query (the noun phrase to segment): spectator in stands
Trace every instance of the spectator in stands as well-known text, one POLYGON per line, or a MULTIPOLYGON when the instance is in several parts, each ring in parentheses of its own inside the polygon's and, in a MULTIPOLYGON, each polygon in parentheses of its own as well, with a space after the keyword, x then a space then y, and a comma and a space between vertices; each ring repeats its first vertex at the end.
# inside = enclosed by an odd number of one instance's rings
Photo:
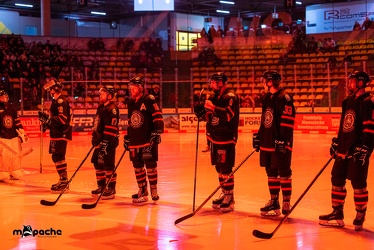
POLYGON ((220 25, 219 24, 217 30, 216 34, 217 32, 217 37, 219 37, 223 38, 224 36, 224 31, 222 30, 220 25))
POLYGON ((372 27, 373 21, 372 22, 368 16, 367 16, 365 20, 362 25, 362 29, 365 30, 366 30, 370 29, 371 25, 372 27))
POLYGON ((205 27, 203 27, 200 33, 201 38, 208 38, 208 35, 206 31, 205 27))
POLYGON ((361 30, 362 28, 360 24, 356 21, 355 22, 353 26, 353 30, 361 30))
POLYGON ((336 44, 334 40, 334 38, 333 40, 330 36, 329 38, 325 38, 325 40, 323 46, 323 51, 326 52, 331 52, 335 50, 336 44))
POLYGON ((215 25, 211 25, 210 29, 209 27, 208 36, 208 41, 211 43, 213 43, 214 37, 217 37, 217 32, 214 26, 215 25))
POLYGON ((307 45, 307 51, 310 53, 317 53, 319 50, 318 42, 316 40, 314 36, 312 36, 308 42, 307 45))
POLYGON ((158 105, 159 107, 160 105, 160 90, 158 85, 157 85, 155 86, 154 86, 151 92, 151 93, 155 98, 156 102, 158 105))

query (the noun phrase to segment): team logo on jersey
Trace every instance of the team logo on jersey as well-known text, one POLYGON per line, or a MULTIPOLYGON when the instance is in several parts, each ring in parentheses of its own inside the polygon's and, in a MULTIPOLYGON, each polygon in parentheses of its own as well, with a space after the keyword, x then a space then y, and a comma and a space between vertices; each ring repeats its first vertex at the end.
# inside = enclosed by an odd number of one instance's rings
POLYGON ((61 106, 58 107, 58 112, 61 113, 63 113, 63 107, 61 106))
POLYGON ((149 97, 151 100, 155 100, 155 97, 153 95, 149 95, 149 97))
POLYGON ((142 113, 138 111, 133 111, 132 115, 131 116, 130 121, 131 127, 136 128, 137 128, 141 127, 144 122, 144 117, 142 113))
POLYGON ((59 99, 56 101, 60 104, 63 103, 63 99, 59 99))
POLYGON ((356 116, 354 111, 352 110, 347 110, 345 114, 343 124, 343 132, 347 133, 353 131, 355 127, 355 116, 356 116))
POLYGON ((140 110, 146 110, 146 107, 144 103, 143 102, 140 108, 140 110))
POLYGON ((217 117, 212 117, 211 124, 213 126, 217 126, 219 123, 219 118, 217 117))
POLYGON ((12 128, 13 126, 13 120, 11 116, 7 115, 5 115, 3 119, 3 125, 8 129, 12 128))
POLYGON ((230 99, 229 102, 229 106, 232 106, 233 104, 233 99, 230 99))
POLYGON ((291 97, 287 94, 285 94, 285 97, 287 101, 291 101, 291 97))
POLYGON ((272 126, 274 118, 273 111, 273 109, 269 108, 267 108, 263 116, 263 123, 266 128, 270 128, 272 126))
POLYGON ((116 109, 112 109, 112 112, 115 116, 117 113, 116 109))

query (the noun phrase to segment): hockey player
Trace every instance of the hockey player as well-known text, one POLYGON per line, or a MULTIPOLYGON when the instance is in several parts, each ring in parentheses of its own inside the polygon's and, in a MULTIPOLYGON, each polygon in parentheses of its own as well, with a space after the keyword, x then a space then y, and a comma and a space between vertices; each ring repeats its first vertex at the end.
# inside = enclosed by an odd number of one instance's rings
POLYGON ((23 174, 23 170, 21 166, 21 161, 22 153, 21 142, 24 143, 28 142, 29 137, 26 135, 16 110, 9 102, 9 97, 6 91, 0 89, 0 153, 0 181, 10 178, 15 179, 19 179, 23 174))
POLYGON ((161 143, 161 139, 160 134, 163 133, 164 127, 164 123, 161 111, 158 106, 154 97, 144 92, 144 81, 143 77, 135 76, 130 81, 129 86, 130 96, 131 98, 128 104, 128 124, 127 135, 124 136, 124 146, 126 150, 129 150, 131 160, 134 168, 136 180, 139 188, 138 192, 132 196, 132 203, 139 203, 148 202, 147 176, 149 181, 151 197, 154 202, 160 199, 157 191, 157 186, 158 176, 157 172, 158 150, 158 144, 161 143))
POLYGON ((69 188, 68 185, 67 164, 65 159, 67 146, 67 142, 72 140, 72 132, 71 119, 72 113, 68 101, 62 94, 63 85, 59 82, 52 80, 44 86, 45 90, 49 92, 52 98, 52 103, 50 109, 50 114, 39 111, 39 119, 45 129, 50 129, 50 137, 49 152, 52 156, 52 160, 55 164, 56 170, 59 175, 59 179, 58 183, 52 185, 51 190, 52 193, 58 193, 65 189, 67 192, 69 188))
POLYGON ((92 144, 95 148, 91 160, 94 165, 96 172, 96 176, 98 187, 97 189, 92 191, 92 196, 99 196, 103 191, 102 199, 114 199, 116 192, 116 183, 117 173, 113 173, 115 166, 115 157, 116 149, 119 143, 119 124, 119 110, 114 101, 116 95, 116 91, 114 87, 110 85, 107 85, 100 89, 100 105, 98 106, 95 118, 92 135, 92 144), (107 182, 108 184, 108 188, 104 190, 107 182))
POLYGON ((290 203, 292 188, 292 178, 291 162, 293 139, 293 135, 295 115, 295 109, 292 98, 284 89, 279 87, 281 81, 281 77, 279 73, 275 71, 265 71, 262 76, 262 80, 265 86, 267 92, 263 101, 262 106, 261 124, 258 133, 253 133, 253 147, 260 152, 260 166, 265 168, 268 179, 268 186, 270 194, 270 199, 268 203, 260 209, 262 216, 280 216, 280 211, 279 194, 281 189, 283 194, 282 214, 287 215, 291 208, 290 203))
POLYGON ((236 153, 235 149, 238 137, 239 115, 239 101, 235 93, 227 88, 226 85, 228 78, 224 73, 219 72, 212 75, 210 79, 210 87, 213 91, 213 93, 203 104, 199 104, 194 107, 194 112, 198 118, 207 121, 207 138, 210 142, 211 151, 211 163, 215 168, 218 175, 218 180, 221 185, 226 179, 227 181, 222 187, 222 193, 218 199, 213 200, 212 204, 212 208, 220 210, 220 212, 230 212, 234 210, 234 175, 230 175, 234 166, 236 153))
POLYGON ((348 97, 343 100, 342 105, 342 112, 338 134, 338 138, 333 138, 330 153, 336 158, 331 173, 331 182, 332 184, 331 197, 333 212, 329 214, 319 216, 319 225, 342 227, 344 226, 344 220, 343 207, 347 193, 346 188, 346 179, 351 180, 351 184, 354 192, 353 196, 355 205, 356 217, 353 222, 356 231, 362 230, 366 212, 368 200, 367 180, 369 161, 370 156, 373 150, 374 142, 374 97, 365 91, 365 87, 370 81, 368 74, 363 71, 354 71, 349 76, 347 85, 348 97))

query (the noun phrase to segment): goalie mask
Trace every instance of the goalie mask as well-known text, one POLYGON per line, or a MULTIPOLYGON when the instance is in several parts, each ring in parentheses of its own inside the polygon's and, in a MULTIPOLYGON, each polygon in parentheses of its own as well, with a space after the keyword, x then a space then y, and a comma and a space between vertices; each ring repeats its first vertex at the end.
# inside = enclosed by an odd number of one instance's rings
POLYGON ((52 80, 50 81, 43 86, 43 88, 47 91, 51 92, 52 90, 55 93, 60 93, 62 90, 63 86, 61 82, 58 82, 54 80, 52 80))
POLYGON ((263 74, 262 78, 262 82, 268 87, 268 91, 269 91, 271 87, 278 88, 281 80, 281 78, 280 74, 276 71, 265 71, 263 74), (272 81, 272 85, 267 84, 271 81, 272 81))

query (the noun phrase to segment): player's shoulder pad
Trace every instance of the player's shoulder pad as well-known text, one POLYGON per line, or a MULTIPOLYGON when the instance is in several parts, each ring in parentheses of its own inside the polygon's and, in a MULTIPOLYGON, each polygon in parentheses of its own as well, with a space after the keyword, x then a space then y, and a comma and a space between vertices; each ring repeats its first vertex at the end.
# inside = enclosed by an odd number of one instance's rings
POLYGON ((284 98, 287 102, 289 102, 293 100, 291 96, 289 95, 287 91, 283 90, 279 95, 280 98, 284 98))
POLYGON ((58 98, 57 103, 59 104, 61 104, 65 101, 61 98, 58 98))

